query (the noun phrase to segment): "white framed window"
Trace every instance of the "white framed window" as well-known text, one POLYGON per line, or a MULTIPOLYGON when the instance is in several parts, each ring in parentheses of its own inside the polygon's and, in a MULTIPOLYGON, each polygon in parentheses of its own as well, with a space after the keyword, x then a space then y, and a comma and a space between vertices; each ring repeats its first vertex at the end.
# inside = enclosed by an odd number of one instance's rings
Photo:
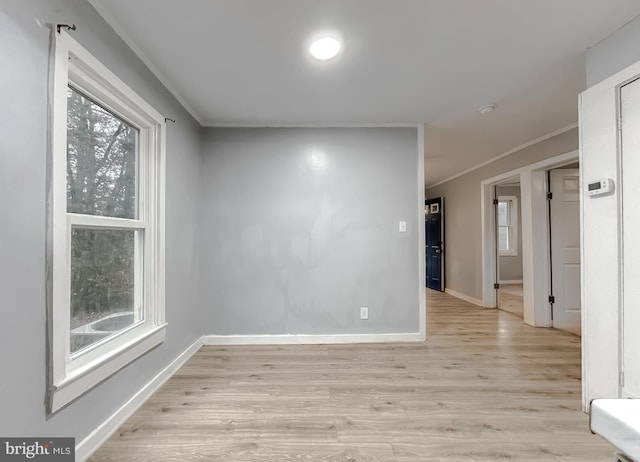
POLYGON ((47 405, 49 412, 55 412, 165 339, 164 300, 164 230, 165 122, 163 117, 65 32, 56 33, 52 89, 52 137, 49 240, 50 244, 49 301, 49 383, 47 405))
POLYGON ((518 198, 515 196, 498 196, 497 212, 498 250, 500 256, 518 256, 518 198))

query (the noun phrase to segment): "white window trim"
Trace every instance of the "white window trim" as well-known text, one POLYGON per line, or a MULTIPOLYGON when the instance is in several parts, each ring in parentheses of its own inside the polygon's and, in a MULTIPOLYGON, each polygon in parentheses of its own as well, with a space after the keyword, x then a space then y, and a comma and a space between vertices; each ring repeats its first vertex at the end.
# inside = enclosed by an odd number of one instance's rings
POLYGON ((55 35, 52 81, 52 138, 50 206, 49 250, 48 303, 48 378, 47 409, 49 413, 56 412, 123 367, 164 341, 166 336, 164 283, 165 277, 164 209, 166 124, 162 116, 92 55, 63 31, 55 35), (70 232, 72 224, 144 230, 144 275, 141 282, 144 293, 143 320, 74 354, 70 355, 70 232), (139 219, 126 219, 67 213, 66 182, 67 142, 67 86, 71 84, 109 109, 139 130, 139 147, 140 164, 147 166, 140 169, 139 219))
POLYGON ((518 196, 498 196, 498 202, 510 202, 509 211, 509 248, 505 250, 499 250, 499 256, 518 256, 518 196))

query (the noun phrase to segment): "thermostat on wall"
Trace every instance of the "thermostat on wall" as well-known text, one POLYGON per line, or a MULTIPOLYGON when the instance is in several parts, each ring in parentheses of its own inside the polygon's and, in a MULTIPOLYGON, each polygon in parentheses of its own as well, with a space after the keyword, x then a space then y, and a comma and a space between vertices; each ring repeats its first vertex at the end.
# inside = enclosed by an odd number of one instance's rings
POLYGON ((598 180, 594 182, 588 183, 587 188, 587 194, 592 197, 596 196, 600 196, 612 193, 614 184, 612 179, 604 179, 598 180))

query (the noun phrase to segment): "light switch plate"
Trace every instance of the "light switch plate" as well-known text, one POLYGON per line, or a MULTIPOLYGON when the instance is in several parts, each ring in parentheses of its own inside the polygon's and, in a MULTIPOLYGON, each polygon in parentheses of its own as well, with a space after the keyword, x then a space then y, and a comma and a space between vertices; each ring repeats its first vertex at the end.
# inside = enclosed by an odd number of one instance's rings
POLYGON ((361 307, 360 310, 360 316, 361 320, 367 320, 369 317, 368 307, 361 307))

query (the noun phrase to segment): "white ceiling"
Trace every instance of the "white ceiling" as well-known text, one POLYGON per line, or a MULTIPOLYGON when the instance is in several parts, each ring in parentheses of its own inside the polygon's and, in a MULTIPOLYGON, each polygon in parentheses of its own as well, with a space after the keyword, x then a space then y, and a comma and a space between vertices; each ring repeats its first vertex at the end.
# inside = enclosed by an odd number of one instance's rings
POLYGON ((585 86, 584 52, 640 13, 640 0, 187 0, 89 0, 203 126, 269 126, 425 124, 425 172, 430 185, 524 144, 577 122, 577 95, 585 86), (337 58, 328 62, 314 62, 306 49, 311 38, 327 31, 341 35, 345 47, 337 58), (481 117, 477 108, 490 102, 498 106, 494 112, 481 117))

